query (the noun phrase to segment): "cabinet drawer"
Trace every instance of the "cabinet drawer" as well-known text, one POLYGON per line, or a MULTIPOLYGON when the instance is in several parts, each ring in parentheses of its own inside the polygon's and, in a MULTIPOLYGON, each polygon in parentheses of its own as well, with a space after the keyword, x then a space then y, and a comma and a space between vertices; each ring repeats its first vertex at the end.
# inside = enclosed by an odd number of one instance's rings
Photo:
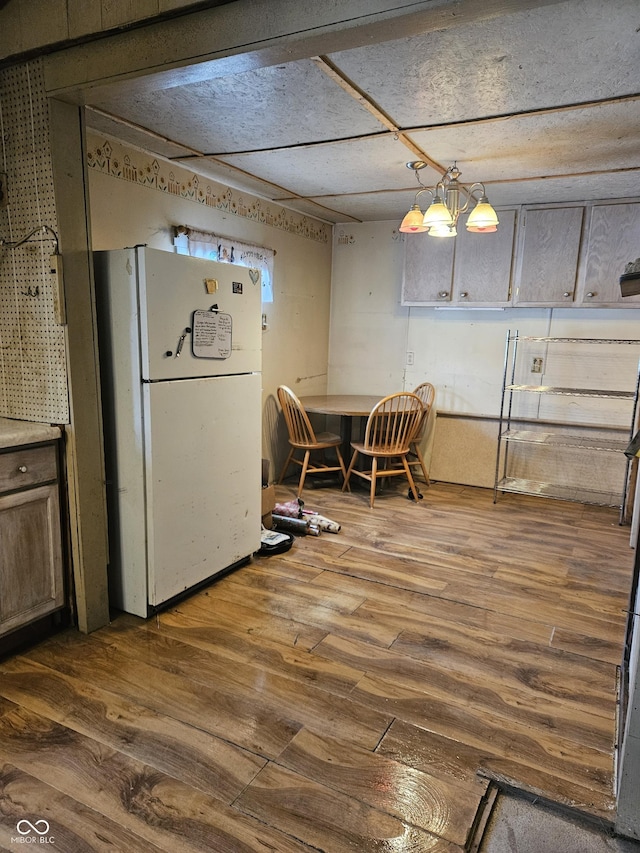
POLYGON ((36 447, 26 447, 11 451, 0 455, 0 493, 32 486, 43 483, 51 482, 57 480, 57 460, 56 449, 54 445, 36 447))

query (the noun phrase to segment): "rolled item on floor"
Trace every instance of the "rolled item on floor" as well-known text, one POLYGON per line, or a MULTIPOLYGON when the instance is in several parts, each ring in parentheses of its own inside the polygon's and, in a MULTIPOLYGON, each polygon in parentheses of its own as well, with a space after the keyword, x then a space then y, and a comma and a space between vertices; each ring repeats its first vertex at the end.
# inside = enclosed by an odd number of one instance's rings
POLYGON ((311 522, 306 519, 299 519, 286 516, 282 516, 274 513, 272 516, 273 523, 277 529, 290 532, 299 535, 308 535, 311 522))
POLYGON ((322 515, 312 512, 314 511, 303 510, 303 517, 307 518, 312 525, 316 525, 321 531, 326 531, 334 533, 338 533, 341 529, 341 525, 334 521, 322 515))

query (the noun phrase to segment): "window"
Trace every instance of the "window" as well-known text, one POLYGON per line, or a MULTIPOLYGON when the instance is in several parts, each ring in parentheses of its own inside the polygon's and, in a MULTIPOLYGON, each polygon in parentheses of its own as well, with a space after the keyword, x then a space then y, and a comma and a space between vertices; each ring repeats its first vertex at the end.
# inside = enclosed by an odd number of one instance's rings
POLYGON ((261 281, 262 303, 273 303, 273 261, 275 254, 274 250, 205 232, 179 225, 174 241, 174 245, 178 253, 235 264, 259 270, 261 275, 261 281))

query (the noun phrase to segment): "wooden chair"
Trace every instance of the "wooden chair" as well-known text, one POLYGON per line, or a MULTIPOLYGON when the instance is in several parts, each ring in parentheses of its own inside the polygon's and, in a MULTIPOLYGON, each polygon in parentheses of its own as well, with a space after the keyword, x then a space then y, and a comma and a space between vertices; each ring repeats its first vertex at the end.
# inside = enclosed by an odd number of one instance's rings
POLYGON ((419 497, 407 458, 413 437, 420 426, 424 410, 420 397, 410 392, 400 392, 381 399, 373 408, 367 420, 363 442, 351 442, 353 453, 342 490, 348 488, 351 475, 353 474, 370 482, 370 507, 374 506, 375 490, 378 479, 404 474, 407 478, 413 497, 417 501, 419 497), (371 458, 371 470, 359 470, 355 467, 359 454, 371 458), (386 464, 395 460, 399 461, 401 467, 386 464))
POLYGON ((430 481, 427 468, 422 453, 420 446, 424 438, 427 428, 430 411, 435 398, 435 388, 431 383, 425 382, 415 388, 413 393, 421 399, 424 409, 422 421, 414 438, 411 442, 408 460, 409 466, 420 466, 423 474, 426 485, 430 486, 430 481))
POLYGON ((302 467, 298 487, 297 496, 301 496, 306 476, 309 473, 340 471, 346 481, 346 471, 343 459, 340 451, 341 437, 330 432, 315 433, 307 413, 295 393, 286 386, 282 385, 277 389, 277 393, 287 427, 291 448, 285 463, 282 469, 278 483, 282 481, 291 462, 302 467), (330 448, 334 448, 337 459, 337 465, 328 464, 325 460, 311 464, 311 454, 317 451, 323 452, 330 448), (297 450, 305 451, 302 460, 295 458, 294 455, 297 450))

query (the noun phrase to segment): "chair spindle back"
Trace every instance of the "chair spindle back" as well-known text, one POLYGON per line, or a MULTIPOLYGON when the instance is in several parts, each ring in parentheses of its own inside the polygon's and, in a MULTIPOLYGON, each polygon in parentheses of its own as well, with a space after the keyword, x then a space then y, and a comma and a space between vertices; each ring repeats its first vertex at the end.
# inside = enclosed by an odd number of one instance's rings
POLYGON ((316 436, 309 418, 299 399, 291 389, 286 386, 280 386, 277 391, 279 400, 284 416, 291 443, 303 446, 316 443, 316 436))
POLYGON ((410 444, 421 423, 424 409, 420 398, 409 392, 401 392, 388 396, 379 401, 370 413, 365 430, 364 445, 369 451, 377 451, 390 454, 407 452, 410 444))

